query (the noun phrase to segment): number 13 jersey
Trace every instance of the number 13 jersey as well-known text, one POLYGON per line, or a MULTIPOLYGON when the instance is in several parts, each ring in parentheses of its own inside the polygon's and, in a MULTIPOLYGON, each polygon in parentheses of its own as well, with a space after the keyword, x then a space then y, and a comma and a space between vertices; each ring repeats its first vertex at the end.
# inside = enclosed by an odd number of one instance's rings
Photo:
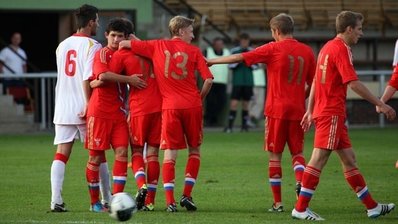
POLYGON ((92 75, 93 61, 95 53, 103 46, 95 40, 87 36, 79 34, 74 34, 63 41, 59 44, 56 51, 57 73, 57 81, 55 89, 55 99, 54 124, 61 124, 65 125, 74 124, 85 124, 85 119, 81 119, 78 114, 84 111, 86 103, 83 87, 83 81, 87 80, 92 75))

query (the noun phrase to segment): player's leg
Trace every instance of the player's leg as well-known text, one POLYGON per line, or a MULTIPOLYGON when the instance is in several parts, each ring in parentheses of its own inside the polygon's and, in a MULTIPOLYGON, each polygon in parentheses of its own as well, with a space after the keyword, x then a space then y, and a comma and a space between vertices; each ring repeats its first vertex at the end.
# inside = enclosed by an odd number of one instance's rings
POLYGON ((147 182, 148 192, 145 203, 145 207, 144 210, 151 211, 155 210, 154 209, 156 192, 160 173, 160 167, 158 155, 159 153, 159 146, 155 147, 150 145, 148 145, 147 150, 146 161, 147 159, 147 182))
POLYGON ((236 117, 237 109, 240 98, 240 89, 242 88, 235 86, 233 86, 231 96, 230 104, 230 108, 228 118, 228 122, 227 126, 224 131, 228 133, 232 132, 234 123, 236 117))
POLYGON ((253 90, 252 87, 243 87, 242 96, 243 101, 242 102, 242 115, 241 113, 242 122, 241 131, 248 131, 248 124, 250 119, 249 112, 249 104, 252 99, 253 94, 253 90))
POLYGON ((131 160, 132 166, 131 166, 135 179, 137 187, 136 200, 137 205, 137 209, 140 210, 142 209, 145 203, 145 200, 147 193, 146 177, 145 170, 145 164, 143 156, 143 151, 144 147, 136 144, 135 145, 131 144, 132 152, 132 156, 131 160))
POLYGON ((50 207, 51 211, 56 212, 63 212, 67 211, 61 194, 64 180, 65 172, 65 167, 70 156, 72 149, 73 143, 78 131, 77 127, 73 125, 55 125, 55 133, 54 144, 58 146, 51 166, 51 202, 50 207))
POLYGON ((200 157, 200 146, 202 142, 203 137, 202 122, 202 107, 198 107, 196 108, 184 110, 183 119, 183 125, 185 132, 186 139, 189 147, 188 161, 187 162, 185 172, 185 181, 183 193, 180 203, 181 206, 186 208, 189 211, 193 211, 197 210, 197 208, 193 201, 191 194, 197 179, 200 167, 201 158, 200 157))
POLYGON ((296 194, 297 198, 298 198, 301 188, 302 175, 303 175, 305 167, 305 159, 303 155, 304 143, 304 132, 300 124, 300 121, 289 121, 288 123, 289 129, 287 138, 288 138, 287 142, 289 147, 290 153, 292 157, 292 164, 295 175, 296 183, 296 194))
POLYGON ((100 182, 100 188, 101 202, 104 206, 105 208, 109 208, 109 203, 111 199, 112 195, 111 194, 110 177, 108 164, 105 155, 101 161, 99 168, 100 182))
POLYGON ((99 167, 101 162, 105 156, 105 151, 103 150, 89 150, 89 158, 86 167, 86 178, 88 185, 90 197, 90 210, 94 212, 105 212, 106 210, 103 206, 100 201, 99 194, 100 194, 99 187, 99 167))
POLYGON ((164 156, 162 168, 163 183, 166 199, 166 204, 167 206, 166 211, 171 212, 176 212, 177 210, 174 194, 175 178, 175 166, 177 155, 178 150, 166 149, 164 151, 164 156))
POLYGON ((336 150, 336 151, 340 158, 342 165, 345 179, 357 195, 358 199, 364 204, 367 209, 368 216, 372 218, 376 218, 381 215, 385 215, 395 208, 395 204, 378 204, 372 197, 369 191, 364 178, 358 169, 356 165, 355 156, 354 152, 351 147, 346 149, 336 150))
POLYGON ((127 179, 128 157, 129 132, 128 127, 127 121, 123 119, 124 120, 113 120, 112 124, 110 141, 115 155, 114 159, 113 174, 113 194, 119 193, 124 191, 125 184, 127 179))
POLYGON ((282 153, 276 153, 269 151, 269 159, 268 170, 270 187, 273 195, 274 201, 272 207, 267 211, 272 212, 283 212, 282 195, 281 189, 282 177, 282 170, 281 165, 282 153))

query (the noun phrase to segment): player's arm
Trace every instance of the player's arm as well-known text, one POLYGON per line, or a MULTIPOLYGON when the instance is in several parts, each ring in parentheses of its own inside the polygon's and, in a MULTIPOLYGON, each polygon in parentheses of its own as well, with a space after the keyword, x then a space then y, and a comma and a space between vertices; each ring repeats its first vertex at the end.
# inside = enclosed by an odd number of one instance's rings
POLYGON ((205 80, 202 87, 200 94, 201 95, 201 99, 204 100, 208 94, 210 90, 213 83, 213 79, 211 78, 209 78, 205 80))
POLYGON ((216 58, 210 59, 207 60, 207 65, 210 66, 214 64, 228 64, 239 63, 243 61, 243 57, 242 54, 238 53, 240 54, 234 54, 227 56, 220 57, 216 58))
POLYGON ((392 120, 396 117, 396 113, 394 109, 382 101, 372 94, 366 86, 362 84, 362 82, 358 80, 353 80, 355 81, 350 81, 348 84, 353 91, 355 92, 364 99, 365 99, 376 106, 380 112, 385 114, 387 118, 387 119, 392 120))
POLYGON ((146 88, 147 85, 145 81, 140 78, 140 77, 144 75, 140 74, 134 74, 130 76, 126 76, 115 73, 108 71, 103 73, 102 73, 98 76, 98 80, 105 82, 113 82, 126 83, 140 89, 146 88))
POLYGON ((395 66, 394 69, 392 76, 387 86, 386 87, 382 97, 381 98, 382 101, 386 103, 390 98, 394 95, 398 88, 398 66, 395 66))
POLYGON ((89 100, 91 96, 91 92, 90 81, 88 80, 84 80, 82 84, 83 88, 84 95, 85 99, 85 106, 84 110, 80 113, 78 115, 81 119, 85 119, 87 113, 88 105, 89 100))
POLYGON ((315 88, 315 81, 314 79, 310 88, 307 106, 307 110, 303 117, 301 121, 301 124, 302 128, 305 132, 309 130, 312 124, 313 120, 312 115, 314 107, 315 88))

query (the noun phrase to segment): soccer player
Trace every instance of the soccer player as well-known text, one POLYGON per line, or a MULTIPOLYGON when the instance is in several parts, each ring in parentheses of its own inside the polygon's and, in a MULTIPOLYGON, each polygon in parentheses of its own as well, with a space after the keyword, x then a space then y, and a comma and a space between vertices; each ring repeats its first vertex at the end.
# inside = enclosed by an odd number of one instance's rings
POLYGON ((104 212, 107 208, 99 200, 99 167, 102 161, 106 161, 105 156, 105 150, 109 149, 111 144, 115 152, 115 160, 113 168, 113 193, 123 192, 126 180, 127 170, 128 125, 127 125, 124 105, 124 101, 126 90, 125 84, 115 82, 118 81, 128 83, 135 83, 136 79, 132 76, 123 76, 109 72, 108 63, 113 53, 117 50, 119 42, 128 38, 133 31, 132 23, 122 18, 117 18, 111 20, 107 26, 105 34, 107 41, 107 46, 98 51, 95 55, 93 66, 93 74, 95 78, 105 82, 102 86, 93 89, 92 95, 90 99, 87 114, 87 134, 85 143, 85 147, 89 150, 89 158, 86 169, 86 176, 89 187, 89 191, 91 199, 91 211, 96 212, 104 212))
POLYGON ((385 88, 385 90, 382 97, 381 96, 381 101, 383 101, 385 103, 392 98, 392 97, 398 89, 398 40, 397 40, 394 53, 393 66, 393 73, 391 78, 388 84, 385 88))
POLYGON ((178 150, 185 149, 188 143, 189 153, 185 173, 185 183, 183 195, 180 201, 180 205, 190 211, 195 211, 197 208, 192 199, 191 194, 194 185, 198 175, 200 164, 200 147, 203 135, 202 130, 202 100, 204 100, 211 87, 213 77, 207 66, 200 49, 190 44, 194 37, 193 32, 193 20, 182 16, 174 16, 169 23, 169 29, 172 39, 166 40, 138 41, 139 40, 123 41, 120 43, 120 47, 130 48, 136 54, 153 60, 154 72, 162 97, 162 124, 160 148, 164 151, 164 158, 162 170, 167 207, 167 212, 177 212, 174 194, 175 166, 178 150), (196 83, 195 70, 199 71, 204 83, 199 93, 196 83))
POLYGON ((311 220, 325 220, 310 210, 308 205, 319 182, 321 171, 326 164, 331 153, 336 152, 340 159, 343 169, 345 179, 357 195, 359 200, 365 205, 368 217, 373 218, 389 213, 396 206, 393 204, 380 204, 375 201, 369 191, 365 181, 356 164, 355 157, 348 134, 347 126, 345 125, 346 115, 345 106, 347 87, 348 86, 360 96, 378 107, 380 112, 384 113, 388 119, 394 119, 396 115, 395 111, 376 97, 359 81, 353 66, 352 55, 350 46, 355 45, 363 34, 362 29, 363 16, 359 13, 348 11, 343 11, 336 16, 336 30, 337 34, 335 38, 326 43, 319 53, 314 80, 311 89, 307 111, 302 120, 302 125, 305 131, 309 129, 313 118, 315 126, 314 149, 310 160, 304 171, 302 182, 302 186, 298 200, 292 212, 292 218, 311 220))
MULTIPOLYGON (((86 131, 85 119, 87 107, 91 91, 88 80, 92 73, 92 64, 95 53, 101 48, 101 44, 89 37, 95 35, 98 24, 98 9, 90 5, 84 5, 76 10, 77 32, 60 43, 56 51, 57 70, 58 70, 57 84, 55 90, 55 108, 54 115, 55 133, 54 144, 58 146, 51 168, 51 189, 52 193, 51 200, 51 211, 56 212, 63 212, 67 211, 61 195, 65 172, 65 166, 71 153, 74 139, 79 137, 83 141, 85 137, 86 131)), ((100 165, 101 181, 101 192, 106 203, 110 198, 110 189, 108 167, 106 161, 100 165)))
POLYGON ((315 68, 315 60, 314 55, 310 47, 300 42, 293 38, 294 24, 293 18, 286 14, 282 13, 270 19, 270 24, 272 35, 275 41, 259 47, 252 51, 220 58, 208 60, 209 65, 221 63, 234 63, 243 61, 249 66, 258 63, 263 63, 267 65, 268 83, 266 104, 264 111, 266 119, 265 124, 265 150, 269 152, 269 181, 274 198, 274 202, 269 211, 274 212, 283 212, 283 207, 281 193, 282 170, 281 165, 282 153, 287 142, 292 158, 292 163, 295 174, 297 188, 300 189, 300 185, 305 165, 305 160, 303 153, 304 133, 300 125, 301 119, 305 111, 305 100, 308 94, 312 81, 315 68))
POLYGON ((138 190, 136 196, 137 208, 147 211, 154 211, 155 198, 160 171, 158 156, 160 142, 161 124, 161 117, 162 99, 152 69, 151 63, 148 59, 135 55, 129 49, 121 49, 113 54, 112 59, 109 65, 110 71, 117 73, 123 72, 128 75, 131 74, 142 74, 142 79, 146 81, 146 88, 140 89, 130 86, 129 97, 129 119, 130 143, 132 150, 132 156, 131 160, 133 173, 135 177, 138 190), (145 174, 145 164, 143 154, 145 143, 147 143, 146 159, 147 163, 147 171, 145 174))

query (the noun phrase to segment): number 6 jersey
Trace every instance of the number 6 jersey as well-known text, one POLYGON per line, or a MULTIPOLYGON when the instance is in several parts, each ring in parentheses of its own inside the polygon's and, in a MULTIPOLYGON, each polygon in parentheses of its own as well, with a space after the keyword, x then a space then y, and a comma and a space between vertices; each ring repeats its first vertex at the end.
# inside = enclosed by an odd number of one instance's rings
POLYGON ((57 73, 57 81, 55 89, 55 99, 54 124, 61 124, 66 125, 81 124, 85 124, 85 119, 81 119, 78 114, 84 111, 87 102, 85 96, 83 86, 83 81, 87 80, 92 74, 93 60, 95 53, 103 46, 95 40, 87 36, 79 34, 74 34, 63 41, 59 44, 56 51, 57 73))

